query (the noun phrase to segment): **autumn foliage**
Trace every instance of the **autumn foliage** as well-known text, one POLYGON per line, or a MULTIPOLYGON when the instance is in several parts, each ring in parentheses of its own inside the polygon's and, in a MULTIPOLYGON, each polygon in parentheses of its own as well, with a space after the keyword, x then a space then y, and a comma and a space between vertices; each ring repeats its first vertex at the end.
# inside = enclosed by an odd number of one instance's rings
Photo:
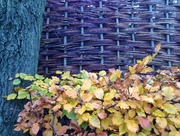
POLYGON ((75 75, 71 75, 69 71, 63 72, 57 71, 57 77, 46 78, 40 75, 31 76, 20 72, 13 81, 15 91, 7 96, 7 100, 20 99, 28 99, 29 101, 24 105, 24 109, 19 113, 16 126, 15 124, 15 131, 23 130, 23 132, 28 132, 33 136, 37 135, 50 136, 62 136, 60 135, 69 136, 67 135, 74 136, 117 136, 122 135, 137 136, 153 136, 157 135, 168 136, 180 136, 180 82, 176 78, 180 71, 179 67, 175 67, 170 70, 159 70, 152 74, 152 68, 147 66, 157 54, 160 49, 160 44, 156 48, 156 52, 154 55, 145 57, 143 60, 138 60, 136 65, 132 66, 129 66, 129 72, 123 74, 120 70, 110 69, 108 73, 105 71, 101 71, 98 73, 92 73, 84 70, 75 75), (31 85, 26 88, 19 87, 22 80, 32 81, 31 85), (61 123, 64 118, 68 119, 67 123, 61 123))

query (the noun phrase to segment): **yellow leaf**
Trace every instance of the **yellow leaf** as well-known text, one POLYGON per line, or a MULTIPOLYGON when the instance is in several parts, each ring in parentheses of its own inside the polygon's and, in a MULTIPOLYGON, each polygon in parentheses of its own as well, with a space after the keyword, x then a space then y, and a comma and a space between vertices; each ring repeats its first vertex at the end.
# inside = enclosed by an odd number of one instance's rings
POLYGON ((143 59, 143 64, 146 65, 152 61, 152 56, 148 56, 143 59))
POLYGON ((136 114, 137 113, 133 110, 129 110, 128 113, 128 115, 130 118, 134 118, 136 114))
POLYGON ((136 72, 136 70, 131 66, 129 66, 129 70, 131 74, 135 74, 136 72))
POLYGON ((125 123, 124 123, 120 125, 119 128, 119 135, 122 135, 126 133, 127 132, 127 128, 125 123))
POLYGON ((47 129, 43 132, 43 136, 53 136, 53 131, 49 129, 47 129))
POLYGON ((127 102, 122 100, 116 105, 118 106, 122 109, 129 109, 129 105, 126 103, 127 102))
POLYGON ((56 71, 56 74, 62 74, 62 71, 58 71, 60 70, 56 71))
POLYGON ((83 83, 82 88, 81 86, 81 90, 88 90, 92 85, 92 81, 88 79, 86 79, 83 83))
POLYGON ((84 121, 88 121, 90 118, 90 114, 88 113, 84 113, 83 115, 82 113, 82 118, 84 121))
POLYGON ((174 97, 174 89, 173 88, 169 86, 170 87, 166 87, 162 88, 163 93, 162 91, 163 96, 165 96, 167 100, 172 100, 174 97))
POLYGON ((136 133, 139 129, 138 123, 134 120, 125 119, 125 122, 127 127, 130 132, 136 133))
POLYGON ((53 109, 54 112, 58 111, 61 107, 61 106, 62 105, 58 104, 54 106, 53 109))
POLYGON ((100 75, 101 77, 106 75, 106 71, 102 70, 104 71, 100 71, 99 73, 99 77, 100 75))
POLYGON ((173 105, 169 103, 165 103, 163 107, 162 108, 168 113, 172 114, 176 114, 177 112, 177 108, 173 105))
POLYGON ((96 115, 92 115, 90 118, 89 123, 93 126, 100 129, 100 121, 96 115))
POLYGON ((176 107, 179 112, 180 112, 180 103, 177 103, 173 105, 176 107))
POLYGON ((71 111, 73 107, 72 106, 71 104, 64 104, 63 106, 65 111, 66 109, 69 113, 71 111))
POLYGON ((112 118, 112 121, 114 125, 121 125, 123 123, 124 119, 122 118, 122 114, 120 112, 116 112, 116 114, 115 112, 112 118))
POLYGON ((180 126, 180 116, 172 118, 168 118, 176 124, 179 124, 180 126))
POLYGON ((152 72, 154 70, 150 67, 145 67, 145 69, 144 67, 140 73, 145 74, 149 72, 152 72))
POLYGON ((97 97, 95 98, 102 99, 103 99, 104 93, 104 92, 102 88, 97 88, 99 89, 94 90, 94 95, 97 97))
POLYGON ((17 94, 13 93, 12 93, 7 96, 7 100, 12 100, 16 98, 17 94))
POLYGON ((103 102, 103 106, 104 108, 114 105, 116 103, 112 100, 106 100, 103 102))
POLYGON ((180 136, 180 132, 178 131, 172 131, 167 135, 170 136, 180 136))
POLYGON ((78 112, 81 116, 86 110, 86 107, 83 105, 78 111, 78 112))
POLYGON ((165 113, 162 111, 158 109, 156 109, 152 114, 157 117, 165 117, 165 113))
POLYGON ((120 70, 116 70, 114 71, 113 72, 111 76, 110 75, 110 80, 111 82, 115 82, 117 78, 120 78, 121 72, 120 70))
POLYGON ((114 89, 110 89, 110 92, 106 93, 104 97, 104 100, 110 100, 114 98, 116 94, 116 90, 114 89))
POLYGON ((156 122, 159 126, 160 127, 164 129, 165 127, 166 129, 167 124, 167 120, 164 118, 156 117, 156 122))
POLYGON ((139 64, 143 62, 141 60, 137 60, 135 61, 139 64))
POLYGON ((146 102, 153 103, 154 103, 154 99, 151 97, 145 96, 141 96, 141 99, 146 102))
POLYGON ((109 127, 110 122, 109 118, 108 118, 101 120, 101 125, 104 130, 108 129, 109 127))
POLYGON ((85 106, 87 111, 91 111, 94 110, 92 103, 85 103, 85 106))
POLYGON ((67 71, 62 74, 62 79, 69 79, 70 77, 70 71, 67 71))

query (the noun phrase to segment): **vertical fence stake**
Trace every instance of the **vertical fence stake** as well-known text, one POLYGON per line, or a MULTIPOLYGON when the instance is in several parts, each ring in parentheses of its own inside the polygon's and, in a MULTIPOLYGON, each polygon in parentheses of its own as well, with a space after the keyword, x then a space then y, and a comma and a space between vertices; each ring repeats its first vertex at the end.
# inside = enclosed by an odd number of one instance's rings
MULTIPOLYGON (((81 35, 84 35, 84 27, 81 27, 81 35)), ((84 41, 81 41, 81 45, 80 48, 83 48, 84 46, 84 41)), ((81 12, 84 12, 84 8, 85 7, 81 6, 80 7, 81 12)), ((80 65, 79 68, 80 72, 83 68, 82 65, 80 65)), ((84 19, 82 17, 81 22, 82 23, 84 23, 84 19)), ((83 55, 81 53, 80 57, 82 60, 83 55)))
MULTIPOLYGON (((153 5, 150 4, 149 7, 149 11, 152 12, 153 12, 153 5)), ((153 23, 155 18, 155 16, 151 17, 149 21, 151 22, 149 23, 153 23)), ((151 47, 155 48, 153 47, 155 47, 155 43, 152 39, 151 42, 151 47)), ((150 28, 150 32, 153 33, 154 33, 154 28, 150 28)), ((155 66, 152 66, 153 72, 155 70, 155 66)))
MULTIPOLYGON (((63 43, 65 45, 67 44, 67 36, 65 36, 63 37, 63 43)), ((63 64, 65 68, 67 66, 67 58, 65 57, 63 62, 63 64)), ((67 11, 64 13, 64 17, 66 19, 68 18, 68 12, 67 11)), ((65 1, 65 6, 67 8, 68 7, 68 2, 67 1, 65 1)), ((67 52, 66 49, 64 50, 64 54, 66 54, 67 52)), ((67 29, 67 26, 64 26, 65 31, 67 29)), ((64 47, 64 48, 66 48, 64 47)))
MULTIPOLYGON (((100 36, 100 40, 104 40, 104 36, 101 32, 100 36)), ((104 51, 104 47, 105 46, 101 45, 101 53, 105 52, 104 51)), ((102 5, 102 1, 103 0, 99 1, 99 7, 102 8, 103 4, 102 5)), ((101 57, 101 64, 104 64, 104 57, 101 57)), ((102 28, 103 28, 103 24, 101 22, 99 27, 102 28)), ((103 18, 103 16, 101 14, 99 18, 103 18)))
MULTIPOLYGON (((170 34, 166 34, 166 42, 168 42, 169 44, 170 40, 170 34)), ((171 55, 171 51, 169 47, 167 50, 167 54, 170 55, 171 55)), ((167 12, 165 13, 166 19, 169 19, 169 13, 167 12)), ((169 29, 170 28, 170 24, 167 23, 166 25, 166 29, 169 29)), ((168 66, 171 67, 172 65, 171 61, 168 61, 168 66)), ((169 6, 169 0, 166 0, 166 5, 169 6)))
MULTIPOLYGON (((46 25, 49 25, 50 21, 50 20, 49 16, 46 20, 46 25)), ((49 72, 49 70, 47 66, 45 68, 45 74, 48 74, 49 72)), ((49 38, 49 32, 46 32, 46 40, 50 39, 49 38)), ((49 58, 46 54, 45 59, 47 62, 49 59, 49 58)), ((50 7, 47 8, 47 13, 51 12, 50 11, 50 7)), ((48 52, 48 49, 45 50, 48 52)))

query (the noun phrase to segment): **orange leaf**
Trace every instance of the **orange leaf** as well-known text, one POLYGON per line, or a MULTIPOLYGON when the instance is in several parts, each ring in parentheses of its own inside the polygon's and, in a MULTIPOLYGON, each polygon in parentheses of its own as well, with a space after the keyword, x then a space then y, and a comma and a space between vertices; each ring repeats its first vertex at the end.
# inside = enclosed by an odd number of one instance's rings
POLYGON ((88 101, 92 100, 93 96, 93 94, 89 93, 84 93, 82 96, 83 103, 84 102, 90 102, 88 101))
POLYGON ((138 116, 136 118, 138 119, 139 123, 140 124, 142 128, 149 128, 150 126, 150 122, 147 118, 138 116))
POLYGON ((69 126, 62 126, 57 132, 58 135, 64 135, 67 131, 69 128, 69 126))
POLYGON ((81 90, 87 90, 91 87, 92 83, 92 81, 88 79, 86 80, 85 80, 81 88, 81 90))
POLYGON ((159 51, 161 48, 161 44, 158 44, 156 47, 156 52, 160 52, 159 51))
POLYGON ((37 135, 38 132, 40 128, 38 123, 34 123, 32 126, 31 130, 33 134, 37 135))
POLYGON ((78 97, 77 91, 73 90, 69 90, 65 91, 65 92, 68 97, 74 98, 73 99, 77 98, 77 95, 78 97))

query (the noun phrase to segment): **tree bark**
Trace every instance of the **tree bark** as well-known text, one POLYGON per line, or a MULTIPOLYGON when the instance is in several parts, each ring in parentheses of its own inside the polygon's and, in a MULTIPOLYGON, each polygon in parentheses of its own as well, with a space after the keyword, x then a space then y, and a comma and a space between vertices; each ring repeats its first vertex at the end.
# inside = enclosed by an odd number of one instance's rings
POLYGON ((35 74, 37 70, 39 51, 41 32, 43 19, 43 15, 46 2, 46 0, 0 0, 0 136, 18 136, 25 135, 20 132, 16 132, 13 130, 15 125, 18 113, 22 110, 24 103, 17 101, 8 101, 2 97, 9 94, 13 87, 12 84, 12 80, 9 80, 9 78, 13 78, 16 73, 22 72, 27 73, 33 75, 35 74))

